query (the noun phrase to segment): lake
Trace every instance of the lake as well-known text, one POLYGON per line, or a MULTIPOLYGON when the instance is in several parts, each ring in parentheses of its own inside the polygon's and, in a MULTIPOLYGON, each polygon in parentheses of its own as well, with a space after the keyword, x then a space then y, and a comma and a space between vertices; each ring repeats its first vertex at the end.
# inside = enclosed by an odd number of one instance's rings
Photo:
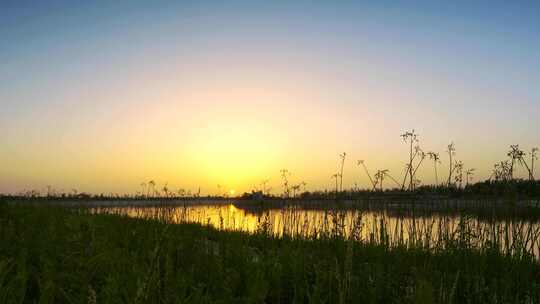
POLYGON ((466 243, 468 247, 485 249, 496 248, 504 252, 539 256, 540 238, 540 222, 515 218, 503 219, 489 219, 460 214, 437 214, 406 215, 389 210, 369 211, 354 209, 340 209, 336 208, 320 209, 310 209, 294 205, 279 208, 261 209, 248 207, 232 202, 211 203, 164 206, 97 206, 90 209, 95 213, 107 213, 151 220, 161 220, 170 223, 197 223, 210 226, 220 230, 254 233, 263 233, 278 237, 303 238, 313 239, 337 237, 344 237, 353 240, 393 246, 421 247, 432 250, 443 250, 452 245, 466 243))

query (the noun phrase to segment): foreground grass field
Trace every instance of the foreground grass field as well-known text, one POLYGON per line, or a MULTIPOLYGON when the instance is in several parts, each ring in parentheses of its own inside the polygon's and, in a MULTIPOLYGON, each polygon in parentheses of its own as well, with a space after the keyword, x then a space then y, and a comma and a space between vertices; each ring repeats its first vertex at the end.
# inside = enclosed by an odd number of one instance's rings
POLYGON ((173 225, 158 221, 135 219, 111 215, 91 215, 83 210, 0 204, 0 303, 473 303, 540 303, 540 264, 528 255, 504 255, 494 247, 472 250, 464 236, 449 241, 444 250, 426 250, 409 246, 391 248, 380 241, 349 241, 336 236, 317 239, 296 240, 288 238, 278 239, 268 236, 263 229, 255 235, 233 232, 225 232, 192 224, 173 225))

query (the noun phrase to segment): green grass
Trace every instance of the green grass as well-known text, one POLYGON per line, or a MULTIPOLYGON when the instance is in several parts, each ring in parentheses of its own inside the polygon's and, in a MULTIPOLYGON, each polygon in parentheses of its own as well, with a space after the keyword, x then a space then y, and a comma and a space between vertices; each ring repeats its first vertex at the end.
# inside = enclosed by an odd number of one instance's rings
POLYGON ((349 241, 339 237, 300 240, 288 238, 276 239, 262 232, 252 235, 236 232, 225 232, 193 224, 172 225, 159 221, 136 219, 112 215, 90 215, 84 210, 0 204, 0 303, 535 303, 540 302, 540 264, 528 255, 503 255, 496 246, 473 249, 464 241, 445 244, 444 250, 426 250, 421 248, 389 247, 382 242, 349 241))

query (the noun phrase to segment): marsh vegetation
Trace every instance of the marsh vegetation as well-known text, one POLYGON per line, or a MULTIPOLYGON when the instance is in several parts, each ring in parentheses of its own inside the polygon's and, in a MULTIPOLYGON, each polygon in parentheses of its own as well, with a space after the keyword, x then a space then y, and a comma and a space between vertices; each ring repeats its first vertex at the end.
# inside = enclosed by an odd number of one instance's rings
POLYGON ((0 208, 0 303, 178 303, 349 303, 353 302, 372 303, 534 303, 540 301, 540 266, 538 259, 540 228, 536 221, 515 219, 501 220, 480 219, 464 214, 403 214, 396 209, 378 210, 336 208, 307 210, 293 205, 284 208, 251 210, 227 204, 211 205, 102 207, 54 206, 44 203, 5 203, 0 208))

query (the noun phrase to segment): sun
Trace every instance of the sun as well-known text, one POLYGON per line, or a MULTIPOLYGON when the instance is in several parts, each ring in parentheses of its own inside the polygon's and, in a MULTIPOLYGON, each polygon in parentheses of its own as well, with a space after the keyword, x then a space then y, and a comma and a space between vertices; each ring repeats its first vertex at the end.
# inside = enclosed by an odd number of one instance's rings
POLYGON ((231 196, 235 194, 237 192, 233 189, 231 189, 230 188, 229 193, 231 196))
MULTIPOLYGON (((231 188, 235 193, 242 193, 252 185, 254 180, 259 180, 263 176, 269 175, 282 161, 277 162, 282 156, 282 143, 277 139, 277 135, 256 123, 241 124, 217 118, 213 124, 196 132, 196 139, 190 142, 186 151, 191 163, 198 165, 196 172, 205 180, 210 181, 211 184, 226 183, 229 187, 223 189, 229 196, 231 188)), ((175 166, 179 168, 183 165, 179 163, 175 166)))

